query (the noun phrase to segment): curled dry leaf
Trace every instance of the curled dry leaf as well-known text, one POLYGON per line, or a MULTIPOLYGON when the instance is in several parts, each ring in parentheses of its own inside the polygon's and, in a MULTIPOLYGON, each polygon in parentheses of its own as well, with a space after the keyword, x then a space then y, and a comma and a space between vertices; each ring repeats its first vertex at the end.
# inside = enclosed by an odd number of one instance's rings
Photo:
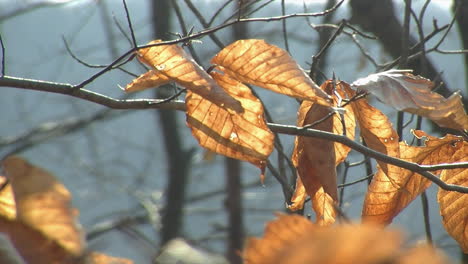
POLYGON ((420 76, 413 75, 407 70, 392 70, 371 75, 357 80, 351 84, 355 88, 369 92, 373 94, 382 102, 400 111, 404 111, 426 117, 430 119, 440 126, 459 130, 468 129, 468 116, 463 107, 460 94, 457 92, 453 94, 447 99, 439 94, 432 91, 434 85, 431 81, 420 76))
POLYGON ((320 89, 290 56, 287 52, 276 46, 267 43, 263 40, 253 39, 247 39, 237 41, 224 48, 212 59, 212 63, 217 65, 223 71, 239 81, 251 84, 283 94, 305 100, 313 101, 326 106, 331 105, 330 97, 320 89))
POLYGON ((266 164, 265 161, 272 151, 274 136, 265 123, 262 102, 251 93, 250 89, 241 83, 224 75, 212 71, 211 76, 227 93, 240 102, 245 111, 241 113, 230 112, 194 92, 188 91, 186 98, 187 114, 187 124, 191 128, 193 136, 197 139, 200 145, 211 151, 230 157, 247 161, 263 169, 266 164))
MULTIPOLYGON (((439 189, 437 197, 440 208, 440 213, 442 217, 442 222, 446 230, 459 244, 465 254, 468 254, 468 195, 462 193, 447 191, 439 189)), ((459 168, 461 169, 443 170, 441 173, 440 178, 445 182, 449 184, 453 184, 468 187, 468 168, 459 168)), ((452 156, 452 162, 464 162, 468 161, 468 143, 465 141, 459 142, 453 144, 459 148, 452 156)))
MULTIPOLYGON (((182 47, 175 45, 162 45, 146 48, 138 49, 137 55, 138 59, 152 68, 151 70, 131 82, 125 89, 128 92, 136 91, 158 86, 170 82, 175 82, 182 86, 222 107, 228 108, 237 112, 244 112, 240 103, 231 97, 221 88, 217 84, 193 59, 190 55, 185 52, 182 47)), ((161 42, 159 39, 148 43, 148 45, 161 42)))
MULTIPOLYGON (((299 175, 303 179, 297 178, 296 187, 289 209, 294 210, 302 209, 306 196, 302 189, 305 188, 312 199, 312 206, 317 215, 318 222, 322 224, 333 224, 336 213, 333 204, 337 199, 336 171, 335 167, 346 159, 349 152, 350 148, 340 143, 306 137, 297 137, 293 154, 293 160, 298 168, 299 175), (330 157, 323 154, 329 154, 321 145, 316 145, 319 143, 334 147, 330 151, 330 157), (307 180, 306 187, 303 185, 307 180)), ((336 134, 343 134, 343 124, 341 120, 342 115, 336 114, 326 120, 321 120, 331 112, 331 109, 308 101, 304 101, 298 111, 298 127, 317 122, 313 127, 314 128, 332 132, 336 134)), ((355 131, 355 122, 353 110, 348 104, 343 115, 346 134, 350 139, 354 139, 355 131)), ((333 82, 330 80, 323 83, 321 87, 327 94, 333 94, 333 82)), ((345 92, 340 85, 336 85, 337 91, 341 98, 345 98, 350 97, 345 92)), ((334 106, 337 106, 339 100, 336 95, 333 95, 334 106)))
MULTIPOLYGON (((420 194, 431 185, 431 181, 414 172, 402 168, 398 177, 391 178, 379 167, 369 187, 365 197, 362 216, 363 221, 384 224, 389 224, 395 216, 399 214, 404 208, 420 194)), ((400 159, 422 165, 426 165, 455 162, 452 155, 459 150, 463 139, 460 137, 449 135, 441 139, 430 136, 421 131, 414 131, 415 136, 419 138, 426 137, 425 146, 420 147, 416 146, 409 146, 404 142, 400 142, 400 159)))
POLYGON ((249 238, 243 254, 245 264, 269 264, 284 263, 293 264, 316 263, 330 264, 335 263, 362 263, 366 264, 385 263, 420 263, 419 259, 424 259, 426 263, 434 264, 447 263, 445 258, 432 248, 428 246, 408 249, 404 242, 402 234, 397 231, 384 229, 374 225, 343 225, 328 227, 321 227, 314 224, 299 215, 282 215, 267 224, 263 238, 249 238))
POLYGON ((41 168, 37 167, 18 157, 7 157, 3 162, 3 166, 7 176, 10 180, 15 198, 17 215, 17 219, 23 223, 45 234, 63 247, 69 252, 77 256, 81 254, 85 248, 84 235, 77 220, 77 210, 71 207, 71 196, 69 192, 61 183, 57 181, 53 175, 41 168))
MULTIPOLYGON (((306 191, 312 200, 312 206, 316 214, 317 223, 324 225, 332 224, 335 220, 336 212, 334 203, 337 201, 336 163, 334 143, 328 140, 309 137, 297 136, 295 142, 295 146, 293 153, 292 160, 297 169, 297 173, 301 180, 306 191)), ((308 101, 303 101, 298 112, 298 126, 302 126, 315 123, 313 128, 333 133, 334 121, 332 117, 325 119, 333 110, 329 107, 318 104, 314 104, 308 101)), ((293 196, 296 202, 290 209, 295 210, 301 203, 302 205, 306 195, 300 191, 302 190, 297 188, 293 196)))
MULTIPOLYGON (((397 132, 393 128, 393 126, 388 117, 379 110, 369 105, 365 99, 360 99, 350 103, 353 109, 360 128, 361 136, 365 141, 366 145, 371 148, 386 155, 398 158, 400 156, 398 138, 397 132)), ((400 172, 400 168, 380 161, 377 161, 379 165, 390 179, 397 179, 400 172)), ((347 93, 351 95, 355 94, 348 84, 344 82, 340 82, 340 84, 347 93)))

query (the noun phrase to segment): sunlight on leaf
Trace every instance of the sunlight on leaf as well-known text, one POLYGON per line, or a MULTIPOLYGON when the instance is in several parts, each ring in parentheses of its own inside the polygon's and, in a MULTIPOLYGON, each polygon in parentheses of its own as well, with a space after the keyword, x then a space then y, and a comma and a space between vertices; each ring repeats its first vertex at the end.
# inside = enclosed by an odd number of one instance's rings
MULTIPOLYGON (((366 145, 370 148, 387 155, 398 158, 400 156, 399 151, 398 135, 389 119, 384 113, 368 104, 365 99, 361 99, 350 103, 352 107, 360 128, 361 137, 365 140, 366 145)), ((376 161, 390 179, 396 179, 400 172, 400 168, 381 161, 376 161)), ((347 83, 343 82, 340 82, 343 88, 350 96, 355 94, 347 83)))
MULTIPOLYGON (((461 193, 439 189, 437 197, 440 208, 440 213, 442 217, 442 223, 447 231, 459 244, 465 254, 468 254, 468 195, 461 193)), ((443 170, 440 176, 442 180, 449 184, 453 184, 468 187, 468 168, 460 168, 462 169, 443 170)), ((468 161, 468 142, 464 141, 455 143, 459 148, 452 156, 451 162, 464 162, 468 161)))
POLYGON ((125 91, 128 92, 132 92, 144 90, 150 88, 154 88, 168 83, 172 81, 171 80, 170 78, 162 74, 160 74, 155 70, 151 70, 141 75, 135 79, 125 87, 125 91))
POLYGON ((271 221, 267 224, 263 238, 250 238, 243 253, 244 263, 249 264, 280 264, 284 263, 293 264, 316 263, 328 264, 341 263, 361 263, 365 264, 388 263, 422 263, 418 260, 422 260, 428 264, 436 264, 447 263, 447 259, 430 246, 419 246, 415 248, 408 248, 401 233, 397 231, 384 229, 374 225, 356 225, 350 224, 327 227, 321 227, 312 223, 305 218, 297 215, 279 215, 277 219, 271 221))
POLYGON ((57 181, 53 175, 41 168, 31 165, 26 161, 18 157, 9 157, 3 161, 3 166, 7 176, 10 180, 15 198, 18 220, 42 232, 76 256, 82 254, 85 246, 84 235, 77 221, 77 210, 71 207, 71 196, 69 192, 61 183, 57 181))
MULTIPOLYGON (((201 66, 198 65, 190 55, 183 50, 183 48, 177 45, 161 45, 141 49, 136 53, 139 60, 153 69, 134 80, 127 86, 125 90, 130 92, 158 86, 170 82, 174 82, 203 97, 222 107, 228 108, 236 112, 242 112, 243 110, 239 102, 231 97, 221 88, 217 84, 204 70, 201 66)), ((156 40, 147 44, 158 44, 161 40, 156 40)))
POLYGON ((0 216, 5 217, 8 219, 15 219, 16 217, 16 207, 13 192, 10 183, 7 183, 7 179, 4 177, 0 176, 0 187, 4 187, 0 190, 0 216))
MULTIPOLYGON (((295 140, 295 147, 293 151, 292 160, 295 166, 307 193, 312 199, 312 206, 316 214, 317 223, 328 225, 334 222, 336 215, 334 204, 337 200, 336 164, 336 158, 335 154, 334 143, 328 140, 309 137, 298 136, 295 140)), ((333 109, 317 104, 312 104, 305 100, 301 105, 298 114, 298 126, 302 126, 313 123, 322 119, 330 113, 333 109)), ((329 118, 316 124, 313 128, 329 132, 333 132, 333 118, 329 118)), ((305 197, 299 193, 300 189, 297 189, 294 195, 297 202, 305 197)), ((300 204, 297 204, 289 209, 295 209, 300 204)))
MULTIPOLYGON (((399 177, 390 178, 379 167, 369 187, 364 201, 362 217, 363 221, 384 224, 389 224, 396 215, 397 215, 423 191, 429 187, 432 182, 418 174, 408 170, 401 169, 399 177)), ((400 142, 400 158, 406 161, 424 165, 454 162, 452 155, 461 147, 460 142, 464 140, 460 137, 449 135, 441 139, 430 136, 421 131, 415 131, 414 135, 420 138, 424 136, 427 138, 424 142, 424 146, 420 147, 416 146, 409 146, 404 142, 400 142)))
POLYGON ((212 59, 212 63, 218 66, 218 68, 232 77, 242 82, 251 84, 283 94, 305 100, 315 101, 326 106, 331 105, 330 97, 320 89, 290 56, 287 52, 276 46, 267 43, 263 40, 253 39, 248 39, 237 41, 224 48, 212 59))
MULTIPOLYGON (((293 161, 296 165, 300 177, 296 181, 296 188, 291 201, 290 210, 297 210, 302 209, 306 196, 302 189, 305 188, 312 199, 312 206, 317 215, 317 222, 325 225, 333 223, 336 216, 336 211, 334 207, 334 203, 337 199, 336 166, 345 160, 351 149, 343 144, 309 137, 297 137, 295 143, 295 148, 293 154, 293 161), (329 149, 332 145, 334 149, 329 149)), ((300 127, 317 122, 312 128, 332 132, 336 134, 343 134, 343 125, 340 115, 336 113, 331 117, 326 120, 320 120, 333 111, 329 108, 307 101, 303 101, 298 111, 298 120, 297 125, 300 127)), ((344 117, 347 137, 354 141, 356 123, 352 107, 348 104, 345 108, 344 117)), ((328 79, 320 88, 329 94, 333 94, 332 98, 335 106, 338 106, 338 99, 334 92, 333 82, 328 79)), ((350 97, 340 85, 336 85, 337 93, 344 99, 350 97)))
POLYGON ((233 158, 247 161, 263 169, 265 165, 266 160, 272 151, 274 146, 273 142, 274 136, 265 123, 262 103, 252 93, 248 87, 237 81, 219 73, 213 72, 210 74, 222 88, 234 98, 240 102, 245 111, 242 113, 232 113, 206 99, 195 93, 188 91, 186 98, 187 112, 187 124, 191 128, 193 136, 197 139, 200 145, 211 151, 233 158))
POLYGON ((296 180, 294 192, 291 198, 291 204, 287 206, 288 209, 292 211, 296 211, 301 210, 304 208, 304 204, 307 197, 308 196, 304 185, 300 177, 296 177, 296 180))
POLYGON ((430 119, 440 126, 459 130, 468 129, 468 116, 464 110, 459 92, 454 93, 447 99, 439 94, 431 91, 434 87, 434 83, 429 80, 422 77, 413 75, 406 70, 392 70, 370 75, 364 78, 358 79, 350 85, 360 90, 364 90, 373 94, 382 102, 400 111, 404 111, 426 117, 430 119))

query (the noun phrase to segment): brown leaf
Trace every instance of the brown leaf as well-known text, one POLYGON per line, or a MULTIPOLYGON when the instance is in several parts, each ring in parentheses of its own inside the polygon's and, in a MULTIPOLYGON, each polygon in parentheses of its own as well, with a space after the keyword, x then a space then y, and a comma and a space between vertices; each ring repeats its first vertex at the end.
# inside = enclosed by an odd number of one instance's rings
MULTIPOLYGON (((322 227, 315 225, 303 217, 296 215, 280 215, 279 218, 268 223, 263 238, 249 238, 243 254, 245 264, 277 264, 284 263, 293 264, 316 263, 330 264, 335 263, 362 263, 366 264, 387 263, 400 263, 400 256, 402 261, 415 256, 418 252, 411 250, 407 253, 402 236, 399 232, 383 229, 377 226, 369 225, 346 225, 327 227, 322 227)), ((433 251, 426 254, 432 253, 431 256, 438 257, 433 251)))
POLYGON ((370 75, 365 78, 361 78, 351 84, 358 89, 367 91, 375 95, 382 102, 400 111, 404 111, 426 117, 430 119, 440 126, 459 130, 468 129, 468 116, 464 110, 459 92, 454 93, 450 97, 446 99, 438 93, 432 92, 434 83, 420 76, 414 76, 406 70, 392 70, 370 75))
POLYGON ((243 253, 244 263, 247 264, 260 264, 264 263, 266 264, 279 263, 277 257, 282 255, 286 249, 290 248, 290 244, 296 240, 304 234, 308 234, 317 228, 307 219, 298 215, 289 215, 279 214, 277 219, 268 222, 265 228, 265 232, 264 237, 260 239, 254 238, 248 238, 247 245, 243 253))
MULTIPOLYGON (((314 211, 320 212, 318 219, 322 223, 333 223, 337 213, 333 207, 333 200, 337 200, 336 187, 336 175, 335 182, 330 182, 330 178, 326 178, 331 173, 318 173, 319 177, 325 177, 325 178, 309 182, 310 186, 314 185, 316 187, 309 187, 309 192, 313 194, 312 196, 314 211), (322 181, 326 184, 322 187, 322 181)), ((327 109, 317 104, 313 110, 314 103, 307 101, 303 101, 298 111, 298 121, 297 125, 301 127, 321 119, 321 117, 314 121, 310 116, 315 112, 323 117, 327 115, 331 112, 326 110, 321 114, 316 111, 316 108, 327 109)), ((293 156, 293 160, 297 162, 301 160, 298 155, 307 155, 308 151, 304 152, 304 149, 307 149, 316 155, 319 153, 315 144, 316 139, 301 137, 296 138, 296 147, 293 156)), ((294 211, 302 209, 306 196, 303 191, 304 187, 302 180, 298 177, 296 181, 296 188, 289 209, 294 211)), ((353 140, 355 133, 355 120, 352 106, 346 105, 344 116, 347 137, 353 140)), ((343 144, 329 141, 333 146, 335 158, 335 167, 346 159, 348 154, 351 149, 343 144)), ((331 133, 339 134, 343 134, 343 125, 341 119, 341 115, 335 113, 327 122, 332 123, 331 133)), ((299 165, 306 167, 300 170, 303 175, 310 175, 306 177, 316 177, 311 174, 313 170, 309 167, 310 159, 304 159, 301 163, 306 163, 309 165, 299 165)), ((320 88, 329 94, 333 94, 333 82, 328 79, 320 88)), ((338 83, 336 92, 343 98, 348 98, 353 95, 346 94, 340 83, 338 83)), ((336 95, 332 95, 334 106, 338 106, 339 101, 336 95)), ((321 129, 318 127, 313 125, 313 128, 321 129)), ((327 142, 323 140, 320 142, 327 142)), ((330 129, 329 127, 324 129, 330 129)))
MULTIPOLYGON (((364 139, 367 146, 386 155, 398 158, 400 156, 399 149, 398 136, 387 116, 377 109, 368 104, 364 98, 350 103, 353 109, 360 128, 361 137, 364 139)), ((398 179, 401 169, 398 167, 378 160, 377 163, 387 177, 393 181, 398 179)), ((341 82, 343 89, 349 94, 354 94, 354 92, 347 83, 341 82)), ((396 183, 391 183, 395 186, 400 186, 396 183)))
POLYGON ((12 219, 12 220, 16 218, 16 207, 13 192, 10 183, 7 183, 7 179, 5 177, 1 176, 0 177, 0 216, 6 217, 8 219, 12 219))
POLYGON ((154 88, 168 83, 172 81, 171 80, 170 78, 162 74, 161 74, 156 70, 151 70, 136 78, 130 83, 125 87, 125 91, 128 92, 132 92, 144 90, 150 88, 154 88))
POLYGON ((4 170, 11 183, 16 203, 17 220, 34 229, 39 231, 49 239, 54 241, 67 250, 71 254, 77 256, 83 253, 85 246, 84 235, 77 221, 77 211, 71 207, 71 196, 67 189, 51 174, 43 169, 30 164, 21 158, 13 156, 6 158, 3 162, 4 170))
MULTIPOLYGON (((401 169, 400 174, 396 177, 391 178, 379 167, 369 187, 364 201, 362 217, 364 221, 368 221, 383 224, 389 224, 395 216, 399 214, 404 208, 420 194, 431 185, 431 181, 414 172, 405 169, 401 169)), ((460 137, 449 135, 440 139, 428 135, 421 131, 415 131, 414 133, 418 138, 426 137, 425 146, 421 147, 413 146, 409 146, 404 142, 400 142, 400 159, 410 162, 426 165, 453 162, 452 156, 460 147, 454 147, 454 144, 464 140, 460 137)))
MULTIPOLYGON (((153 69, 134 80, 124 89, 129 92, 141 90, 152 87, 156 87, 163 84, 173 81, 199 95, 222 107, 228 108, 237 112, 244 112, 240 103, 231 97, 204 71, 202 67, 197 64, 190 55, 185 52, 182 47, 175 45, 161 45, 140 49, 137 53, 138 59, 142 62, 153 68, 153 69)), ((161 40, 156 40, 147 44, 158 44, 161 40)))
POLYGON ((92 252, 88 254, 87 255, 83 264, 130 264, 134 263, 131 260, 122 258, 118 258, 110 256, 97 252, 92 252))
POLYGON ((272 91, 305 100, 313 101, 326 106, 331 105, 330 97, 320 89, 290 56, 287 52, 276 46, 267 43, 263 40, 253 39, 248 39, 237 41, 224 48, 212 59, 212 63, 217 65, 223 71, 238 80, 247 83, 256 85, 272 91))
MULTIPOLYGON (((317 222, 323 224, 332 224, 336 215, 334 204, 337 200, 336 166, 335 165, 336 160, 333 142, 328 140, 309 137, 296 136, 292 160, 297 169, 298 174, 301 179, 307 193, 312 199, 313 210, 316 212, 317 222)), ((311 105, 309 101, 304 101, 299 110, 298 126, 302 126, 320 120, 331 112, 331 108, 316 104, 311 105)), ((333 128, 333 118, 329 118, 313 126, 316 129, 332 132, 333 128)))
POLYGON ((212 72, 211 76, 227 93, 240 102, 245 111, 241 113, 230 112, 219 106, 207 99, 195 93, 188 91, 186 98, 187 112, 187 124, 191 129, 194 136, 202 146, 214 152, 237 159, 248 161, 263 169, 265 165, 265 161, 273 149, 273 145, 274 135, 268 128, 265 122, 263 114, 263 107, 259 99, 252 94, 249 88, 237 81, 219 73, 212 72))
POLYGON ((49 238, 41 232, 19 221, 5 218, 4 216, 0 216, 0 232, 6 233, 22 257, 27 263, 42 264, 65 264, 78 263, 79 257, 69 252, 55 241, 49 238))
MULTIPOLYGON (((467 194, 439 189, 437 197, 440 207, 440 213, 442 217, 442 223, 447 231, 459 244, 465 254, 468 254, 468 196, 467 194)), ((449 184, 453 184, 468 187, 468 168, 460 168, 462 169, 443 170, 440 176, 441 180, 449 184)), ((452 162, 464 162, 468 161, 468 143, 466 142, 458 142, 454 144, 460 148, 452 155, 452 162)))
POLYGON ((296 182, 294 192, 291 198, 291 204, 287 206, 289 210, 293 211, 297 211, 302 209, 304 208, 304 204, 307 197, 308 196, 304 185, 301 179, 298 175, 298 177, 296 177, 296 182))

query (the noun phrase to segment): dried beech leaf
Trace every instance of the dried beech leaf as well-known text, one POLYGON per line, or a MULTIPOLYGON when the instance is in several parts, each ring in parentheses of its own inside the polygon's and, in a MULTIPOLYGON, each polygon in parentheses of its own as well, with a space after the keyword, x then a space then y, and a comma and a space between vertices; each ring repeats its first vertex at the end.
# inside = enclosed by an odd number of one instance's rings
POLYGON ((366 264, 385 263, 399 263, 400 256, 408 257, 402 236, 399 232, 383 229, 377 226, 369 225, 344 225, 328 227, 320 227, 297 215, 280 215, 279 218, 268 223, 263 238, 249 238, 243 254, 245 264, 279 264, 284 263, 293 264, 316 263, 330 264, 335 263, 362 263, 366 264))
MULTIPOLYGON (((364 221, 382 224, 389 224, 395 216, 399 214, 402 210, 422 192, 430 186, 432 182, 418 174, 408 170, 401 169, 399 177, 389 178, 384 171, 379 168, 370 185, 364 201, 362 217, 364 221)), ((449 135, 440 139, 428 135, 421 131, 415 131, 414 134, 420 138, 424 136, 428 138, 425 142, 425 146, 420 147, 414 146, 408 146, 405 142, 400 142, 400 159, 410 162, 426 165, 453 162, 452 155, 462 146, 459 142, 464 140, 460 137, 449 135)))
POLYGON ((172 80, 170 78, 162 74, 159 74, 157 70, 151 70, 141 75, 135 79, 125 87, 125 91, 128 92, 132 92, 144 90, 150 88, 154 88, 168 83, 172 80))
MULTIPOLYGON (((351 105, 349 104, 344 107, 345 113, 343 114, 346 134, 345 136, 354 141, 355 137, 356 123, 354 111, 351 105)), ((336 158, 336 165, 338 165, 346 159, 348 155, 351 150, 351 148, 338 142, 334 142, 334 146, 336 158)), ((341 120, 341 115, 335 113, 333 123, 333 133, 341 135, 343 134, 343 123, 341 120)), ((347 92, 342 82, 338 82, 336 86, 336 92, 340 95, 342 99, 348 99, 352 97, 354 93, 350 94, 347 92)), ((331 80, 329 80, 322 86, 325 90, 329 90, 333 88, 333 84, 331 80)), ((336 95, 333 95, 334 106, 338 107, 338 99, 336 95)))
MULTIPOLYGON (((363 137, 367 146, 386 155, 398 158, 400 156, 399 151, 399 138, 390 121, 387 116, 377 109, 368 104, 366 100, 362 99, 349 103, 352 107, 360 128, 362 139, 363 137)), ((397 178, 400 172, 400 168, 380 161, 377 161, 379 165, 384 171, 385 174, 392 179, 397 178)), ((354 93, 346 82, 341 82, 342 87, 349 95, 354 93)))
MULTIPOLYGON (((337 200, 336 165, 336 160, 333 142, 328 140, 309 137, 297 136, 295 142, 295 146, 293 153, 292 160, 297 169, 297 172, 308 194, 312 199, 312 205, 316 215, 317 223, 324 224, 332 224, 336 215, 334 204, 337 200)), ((309 101, 304 101, 299 110, 298 126, 310 124, 325 117, 332 111, 331 108, 316 104, 310 105, 309 101)), ((316 129, 332 132, 333 128, 333 118, 329 118, 313 126, 316 129)))
POLYGON ((10 183, 7 183, 7 179, 4 177, 0 176, 0 216, 13 220, 16 218, 16 206, 12 189, 10 183))
POLYGON ((285 250, 290 249, 290 244, 296 240, 304 234, 309 234, 317 228, 310 221, 303 217, 298 215, 289 215, 279 214, 277 219, 268 222, 265 228, 265 232, 264 237, 260 239, 256 238, 248 238, 247 245, 243 253, 244 263, 247 264, 264 264, 280 263, 277 258, 283 254, 285 250))
POLYGON ((464 110, 459 92, 454 93, 447 99, 439 94, 431 91, 434 85, 431 81, 420 76, 413 75, 407 70, 392 70, 370 75, 364 78, 358 79, 350 85, 358 89, 367 91, 375 95, 382 102, 400 111, 404 111, 426 117, 430 119, 440 126, 459 130, 468 129, 468 116, 464 110))
MULTIPOLYGON (((236 112, 243 112, 241 104, 231 97, 221 88, 217 84, 204 70, 204 69, 195 62, 192 57, 183 50, 183 48, 177 45, 160 45, 141 49, 137 52, 137 56, 140 61, 153 68, 150 72, 139 77, 126 86, 126 91, 135 91, 157 86, 172 81, 177 83, 182 86, 220 106, 234 110, 236 112)), ((148 43, 148 45, 161 42, 159 39, 148 43)))
POLYGON ((195 93, 188 91, 186 98, 187 114, 187 124, 191 128, 193 136, 197 139, 200 145, 211 151, 233 158, 247 161, 261 168, 265 167, 265 161, 272 151, 273 147, 274 136, 265 123, 262 103, 253 95, 248 87, 237 81, 219 73, 213 72, 210 74, 227 93, 240 102, 245 111, 241 113, 230 112, 195 93))
POLYGON ((15 220, 5 218, 0 215, 0 232, 6 233, 26 263, 43 264, 59 264, 78 263, 78 257, 75 255, 70 253, 55 241, 51 239, 39 231, 30 226, 15 220))
POLYGON ((91 253, 87 255, 85 260, 84 263, 89 264, 133 264, 132 260, 122 258, 118 258, 110 256, 97 252, 91 252, 91 253))
POLYGON ((237 41, 224 48, 212 59, 212 63, 218 65, 219 69, 240 81, 251 84, 283 94, 305 100, 313 101, 326 106, 331 105, 330 97, 320 89, 290 56, 287 52, 276 46, 267 43, 263 40, 253 39, 247 39, 237 41))
POLYGON ((297 177, 294 192, 291 198, 291 204, 287 206, 289 210, 294 211, 302 210, 304 206, 305 201, 308 195, 300 177, 297 177))
POLYGON ((30 164, 21 158, 13 156, 6 158, 3 162, 4 170, 11 183, 16 202, 17 220, 34 229, 39 231, 47 237, 47 239, 55 241, 73 255, 78 256, 82 254, 85 247, 84 235, 77 221, 77 210, 71 207, 71 196, 69 192, 61 183, 57 181, 53 175, 43 169, 30 164))
MULTIPOLYGON (((439 189, 437 197, 440 208, 440 213, 442 217, 442 223, 447 231, 459 244, 465 254, 468 254, 468 195, 462 193, 451 191, 446 191, 442 189, 439 189)), ((462 169, 443 170, 440 176, 441 180, 449 184, 453 184, 468 187, 468 168, 460 168, 462 169)), ((459 147, 458 151, 453 154, 451 162, 468 162, 468 144, 466 141, 456 143, 459 147)))

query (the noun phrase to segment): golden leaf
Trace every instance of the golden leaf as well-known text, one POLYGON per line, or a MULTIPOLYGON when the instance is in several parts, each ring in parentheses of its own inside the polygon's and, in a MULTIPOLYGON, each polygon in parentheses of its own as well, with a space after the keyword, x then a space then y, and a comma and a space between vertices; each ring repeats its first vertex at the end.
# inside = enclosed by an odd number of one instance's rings
POLYGON ((200 145, 211 151, 233 158, 247 161, 261 168, 265 166, 265 161, 273 150, 273 145, 274 135, 268 128, 265 122, 263 114, 263 107, 259 99, 252 94, 249 88, 237 81, 219 73, 212 72, 211 76, 227 93, 240 102, 245 111, 241 113, 230 112, 219 106, 207 99, 195 93, 188 91, 186 98, 187 114, 187 124, 191 128, 193 136, 197 139, 200 145))
POLYGON ((248 39, 237 41, 224 48, 212 59, 212 63, 218 66, 220 70, 228 74, 239 81, 251 84, 283 94, 305 100, 313 101, 326 106, 331 105, 330 97, 320 89, 290 56, 287 52, 276 46, 267 43, 263 40, 253 39, 248 39))
POLYGON ((13 192, 10 183, 7 183, 7 179, 4 177, 0 176, 0 216, 5 217, 8 219, 14 220, 16 217, 16 207, 13 192))
MULTIPOLYGON (((299 176, 295 178, 297 179, 296 180, 294 192, 291 198, 291 204, 287 206, 289 210, 294 211, 295 211, 303 209, 305 201, 307 197, 308 196, 304 185, 302 182, 301 178, 299 176)), ((296 160, 298 159, 296 158, 292 158, 296 160)))
MULTIPOLYGON (((353 109, 361 131, 361 137, 363 137, 367 146, 386 155, 398 158, 399 156, 399 138, 396 132, 393 128, 393 126, 388 117, 379 110, 369 105, 365 99, 359 99, 361 100, 354 101, 350 103, 353 109)), ((399 172, 399 168, 395 166, 387 164, 381 161, 377 161, 386 174, 390 177, 389 173, 396 176, 399 172)), ((347 83, 341 82, 342 86, 349 95, 354 93, 347 83)))
MULTIPOLYGON (((336 170, 324 167, 325 169, 317 173, 318 181, 313 181, 309 182, 310 186, 314 185, 316 187, 309 187, 313 203, 314 211, 321 212, 318 219, 321 223, 332 223, 336 214, 332 201, 337 199, 336 188, 336 170), (335 172, 326 172, 326 170, 331 170, 335 172), (323 219, 329 219, 324 222, 323 219), (324 188, 320 188, 323 184, 324 188), (330 176, 333 173, 335 176, 330 176)), ((341 120, 341 115, 335 113, 331 118, 322 121, 321 119, 331 113, 331 109, 326 108, 309 101, 303 101, 298 111, 298 120, 297 124, 300 128, 305 125, 317 122, 312 128, 320 129, 338 134, 343 134, 343 124, 341 120), (314 113, 318 116, 312 117, 314 113), (321 122, 324 127, 321 128, 321 122)), ((303 159, 298 156, 304 156, 309 157, 309 151, 311 155, 320 156, 323 154, 323 150, 320 146, 316 144, 317 139, 305 137, 297 137, 295 143, 296 148, 293 154, 293 161, 298 166, 304 166, 304 168, 298 170, 303 177, 316 177, 310 164, 317 157, 303 159), (307 166, 302 164, 307 162, 307 166), (319 153, 317 149, 321 150, 319 153)), ((296 181, 296 188, 289 209, 294 210, 302 209, 305 198, 303 181, 299 177, 296 181)), ((355 135, 355 121, 352 107, 348 104, 343 115, 345 120, 344 124, 346 128, 346 136, 353 140, 355 135)), ((333 151, 335 158, 334 167, 344 161, 351 149, 340 143, 328 141, 328 144, 333 144, 333 151)), ((335 93, 332 80, 327 80, 320 88, 328 94, 332 94, 334 106, 338 106, 339 101, 335 93)), ((340 82, 336 86, 336 91, 342 99, 350 98, 353 94, 347 94, 340 82)), ((325 139, 318 142, 327 142, 325 139)), ((320 159, 315 162, 321 163, 320 159)))
MULTIPOLYGON (((153 69, 134 80, 127 86, 125 90, 130 92, 158 86, 172 81, 177 83, 182 86, 220 106, 228 108, 236 112, 244 112, 240 103, 227 94, 193 59, 190 55, 185 52, 182 47, 175 45, 162 45, 146 48, 138 49, 137 55, 138 59, 153 69)), ((159 39, 148 43, 148 45, 161 42, 159 39)))
MULTIPOLYGON (((389 224, 395 216, 399 213, 422 192, 430 186, 432 182, 417 173, 405 169, 401 169, 399 177, 389 178, 383 170, 379 167, 369 187, 364 201, 362 217, 364 221, 368 221, 383 224, 389 224)), ((452 155, 460 148, 463 138, 450 135, 440 139, 430 136, 421 131, 415 131, 414 134, 420 138, 424 136, 428 138, 425 141, 425 146, 420 147, 414 146, 409 146, 404 142, 400 142, 400 159, 410 162, 426 165, 453 162, 452 155)))
MULTIPOLYGON (((309 137, 297 136, 295 142, 295 146, 293 153, 292 160, 297 169, 297 172, 308 194, 312 199, 312 205, 316 215, 317 223, 324 224, 332 224, 336 215, 334 204, 337 200, 336 164, 336 160, 333 142, 328 140, 309 137)), ((298 126, 310 124, 322 119, 329 114, 332 109, 318 104, 311 104, 307 101, 304 101, 299 109, 298 126)), ((313 128, 317 129, 332 132, 334 118, 329 118, 316 124, 313 128)), ((294 194, 295 197, 300 194, 294 194)))
POLYGON ((86 264, 132 264, 134 263, 130 260, 122 258, 118 258, 110 256, 97 252, 92 252, 88 254, 87 255, 84 262, 86 264))
POLYGON ((71 207, 71 195, 65 187, 55 179, 53 175, 43 169, 30 164, 21 158, 13 156, 6 158, 3 162, 3 166, 7 176, 10 180, 15 198, 17 215, 17 220, 34 229, 39 231, 49 239, 51 239, 64 248, 71 254, 77 256, 81 255, 85 247, 84 235, 77 221, 77 211, 71 207))
POLYGON ((313 231, 316 227, 307 219, 298 215, 289 215, 279 214, 277 219, 268 222, 265 228, 265 232, 264 237, 260 239, 254 238, 248 238, 247 245, 243 253, 244 264, 267 264, 280 263, 277 258, 283 254, 285 250, 289 249, 290 244, 296 240, 304 234, 307 234, 313 231))
POLYGON ((3 216, 0 216, 0 232, 6 233, 22 257, 27 263, 42 264, 59 264, 78 263, 78 256, 69 252, 54 240, 52 240, 43 233, 28 225, 14 219, 8 219, 3 216))
POLYGON ((425 260, 424 263, 436 264, 441 263, 446 263, 446 258, 429 246, 421 246, 414 248, 408 248, 405 244, 401 233, 393 230, 387 230, 375 225, 343 225, 327 227, 321 227, 312 223, 305 218, 297 215, 279 215, 277 219, 271 221, 267 224, 263 238, 250 238, 243 253, 244 263, 249 264, 280 264, 284 263, 293 264, 316 263, 330 264, 337 263, 362 263, 366 264, 385 263, 419 263, 418 258, 425 260))
POLYGON ((464 110, 459 92, 454 93, 450 97, 446 99, 438 93, 432 92, 434 83, 429 80, 422 77, 413 75, 406 70, 391 70, 389 71, 373 74, 355 81, 351 84, 358 89, 364 90, 376 95, 379 100, 388 105, 393 107, 398 110, 416 114, 430 119, 440 126, 459 130, 468 129, 468 116, 464 110))
MULTIPOLYGON (((440 213, 442 217, 442 223, 447 231, 459 244, 465 254, 468 254, 468 194, 451 191, 446 191, 442 189, 439 189, 437 197, 440 207, 440 213)), ((453 184, 468 187, 468 168, 461 168, 459 169, 443 170, 440 176, 441 180, 449 184, 453 184)), ((455 143, 459 148, 451 157, 451 162, 464 162, 468 161, 468 143, 466 142, 459 142, 455 143)))

